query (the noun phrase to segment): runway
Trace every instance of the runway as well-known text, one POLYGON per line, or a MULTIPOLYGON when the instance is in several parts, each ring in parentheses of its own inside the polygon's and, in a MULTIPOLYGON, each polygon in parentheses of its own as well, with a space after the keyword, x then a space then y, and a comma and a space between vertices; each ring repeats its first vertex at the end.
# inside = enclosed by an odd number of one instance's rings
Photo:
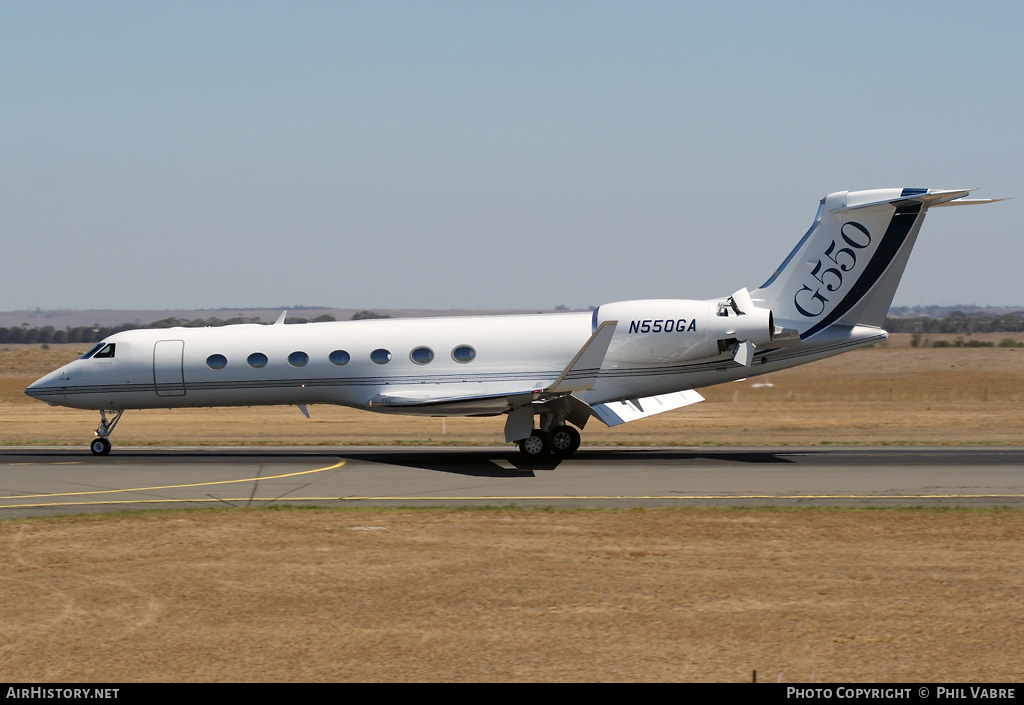
POLYGON ((77 448, 7 448, 0 451, 0 518, 177 507, 299 505, 342 506, 464 506, 509 505, 529 507, 802 506, 911 506, 1024 507, 1024 447, 670 448, 584 448, 570 458, 531 463, 511 449, 486 447, 144 448, 119 448, 107 457, 95 457, 77 448))

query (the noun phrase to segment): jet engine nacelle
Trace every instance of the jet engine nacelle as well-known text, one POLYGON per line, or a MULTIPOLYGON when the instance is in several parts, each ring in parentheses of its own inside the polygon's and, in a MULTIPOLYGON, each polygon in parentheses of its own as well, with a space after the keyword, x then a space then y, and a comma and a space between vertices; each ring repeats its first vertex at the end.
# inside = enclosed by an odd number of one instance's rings
POLYGON ((605 359, 609 364, 669 364, 713 358, 728 354, 741 364, 749 365, 754 348, 766 345, 772 341, 775 331, 771 310, 755 307, 744 289, 725 301, 675 300, 643 300, 619 302, 602 305, 594 313, 594 328, 607 321, 617 321, 618 325, 605 359))

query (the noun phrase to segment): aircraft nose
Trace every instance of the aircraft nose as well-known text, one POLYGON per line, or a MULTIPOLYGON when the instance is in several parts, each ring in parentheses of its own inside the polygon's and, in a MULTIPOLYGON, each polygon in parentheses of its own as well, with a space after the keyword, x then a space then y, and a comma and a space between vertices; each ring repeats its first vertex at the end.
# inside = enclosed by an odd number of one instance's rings
POLYGON ((57 395, 63 393, 63 386, 58 386, 58 382, 61 377, 63 370, 57 370, 42 377, 31 384, 24 391, 25 395, 51 403, 49 399, 53 398, 57 395))

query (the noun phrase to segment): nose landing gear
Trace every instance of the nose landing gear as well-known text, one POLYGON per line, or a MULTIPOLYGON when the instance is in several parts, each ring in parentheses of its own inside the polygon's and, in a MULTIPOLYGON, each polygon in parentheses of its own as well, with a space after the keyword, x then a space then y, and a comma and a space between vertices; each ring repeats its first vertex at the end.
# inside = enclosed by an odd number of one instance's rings
POLYGON ((97 455, 108 455, 112 446, 108 438, 117 424, 123 413, 123 410, 107 410, 101 409, 100 412, 101 419, 98 427, 95 432, 97 438, 91 442, 90 447, 92 454, 97 455), (108 422, 107 413, 113 414, 113 417, 108 422))

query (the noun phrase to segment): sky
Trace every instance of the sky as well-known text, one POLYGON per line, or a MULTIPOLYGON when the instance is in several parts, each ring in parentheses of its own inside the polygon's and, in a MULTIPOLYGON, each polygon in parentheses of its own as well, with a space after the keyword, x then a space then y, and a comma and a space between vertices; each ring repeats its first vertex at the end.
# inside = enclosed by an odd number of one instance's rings
POLYGON ((711 298, 763 283, 810 226, 820 198, 833 191, 894 187, 979 188, 975 196, 1015 199, 984 206, 930 212, 893 304, 1024 305, 1024 244, 1019 223, 1024 196, 1024 3, 866 2, 430 2, 69 2, 0 2, 0 310, 270 307, 545 309, 645 298, 711 298))

